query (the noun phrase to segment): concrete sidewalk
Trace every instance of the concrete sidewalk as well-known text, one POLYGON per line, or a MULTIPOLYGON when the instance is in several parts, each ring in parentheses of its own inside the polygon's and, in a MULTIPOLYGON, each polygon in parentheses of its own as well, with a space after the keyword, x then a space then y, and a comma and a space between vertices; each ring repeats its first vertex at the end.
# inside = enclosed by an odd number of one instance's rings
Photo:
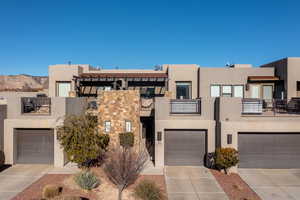
POLYGON ((203 167, 174 166, 165 166, 165 175, 167 188, 168 198, 170 200, 228 200, 227 196, 217 182, 209 170, 203 167))

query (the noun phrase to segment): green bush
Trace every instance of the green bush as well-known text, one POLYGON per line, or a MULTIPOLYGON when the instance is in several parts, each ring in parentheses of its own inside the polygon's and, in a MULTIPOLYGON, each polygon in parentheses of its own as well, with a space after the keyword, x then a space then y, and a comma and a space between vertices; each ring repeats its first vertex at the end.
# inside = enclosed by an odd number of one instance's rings
POLYGON ((216 168, 220 170, 223 169, 224 169, 226 174, 227 174, 227 170, 231 167, 232 167, 238 164, 239 160, 238 156, 238 152, 236 149, 232 148, 217 148, 215 154, 215 162, 216 168))
POLYGON ((100 181, 98 179, 92 172, 88 171, 84 171, 82 172, 81 172, 75 176, 75 181, 82 189, 87 190, 91 190, 97 187, 100 183, 100 181))
POLYGON ((131 147, 133 147, 134 143, 134 134, 131 132, 124 132, 126 133, 121 133, 119 134, 120 144, 121 146, 126 148, 131 147))
POLYGON ((94 162, 88 162, 92 160, 97 160, 100 156, 104 154, 108 146, 109 142, 109 136, 106 134, 102 134, 98 133, 98 125, 97 118, 88 114, 85 115, 78 116, 74 115, 68 116, 66 117, 62 126, 57 127, 57 137, 60 143, 67 155, 69 160, 77 163, 81 167, 91 167, 86 165, 94 162))
POLYGON ((44 186, 44 187, 42 191, 42 195, 43 199, 47 199, 56 197, 56 196, 60 195, 62 188, 60 186, 52 185, 48 185, 44 186))
POLYGON ((5 157, 4 152, 0 150, 0 168, 3 164, 4 166, 5 161, 5 157))
POLYGON ((143 200, 160 200, 164 199, 163 196, 161 189, 155 184, 155 182, 147 180, 143 180, 135 187, 134 191, 134 195, 140 199, 143 200))

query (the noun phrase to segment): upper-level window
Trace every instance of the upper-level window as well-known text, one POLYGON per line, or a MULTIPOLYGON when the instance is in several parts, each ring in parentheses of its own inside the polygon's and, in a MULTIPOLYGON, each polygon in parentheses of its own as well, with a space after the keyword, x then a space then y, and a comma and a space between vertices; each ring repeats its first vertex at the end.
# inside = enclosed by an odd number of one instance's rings
POLYGON ((191 99, 191 82, 176 82, 176 99, 191 99))
POLYGON ((211 97, 220 97, 220 86, 218 85, 212 85, 211 88, 211 97))
POLYGON ((71 82, 56 82, 57 87, 56 85, 57 91, 56 96, 61 97, 69 97, 69 93, 71 90, 71 82))
POLYGON ((225 85, 223 86, 222 87, 222 96, 225 97, 232 97, 232 86, 230 85, 225 85))
POLYGON ((221 97, 219 96, 226 97, 238 97, 243 98, 244 96, 244 86, 242 85, 211 85, 210 92, 211 97, 221 97))
POLYGON ((271 85, 263 85, 263 99, 268 100, 272 100, 273 96, 273 86, 271 85))
POLYGON ((233 86, 233 97, 238 97, 243 98, 244 96, 244 87, 241 85, 237 85, 233 86))

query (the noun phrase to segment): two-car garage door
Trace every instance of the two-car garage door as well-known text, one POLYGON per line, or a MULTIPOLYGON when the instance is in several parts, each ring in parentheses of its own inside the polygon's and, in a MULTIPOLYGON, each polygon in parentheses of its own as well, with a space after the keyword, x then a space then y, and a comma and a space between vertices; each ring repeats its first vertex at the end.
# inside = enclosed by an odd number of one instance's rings
POLYGON ((15 129, 16 146, 17 148, 16 162, 20 164, 53 164, 54 156, 54 136, 53 129, 15 129))
POLYGON ((238 140, 238 147, 240 158, 239 167, 244 168, 300 168, 300 133, 239 133, 238 140))
POLYGON ((206 132, 199 130, 165 130, 165 164, 170 166, 174 165, 181 166, 196 166, 203 165, 204 161, 204 157, 206 152, 206 132))

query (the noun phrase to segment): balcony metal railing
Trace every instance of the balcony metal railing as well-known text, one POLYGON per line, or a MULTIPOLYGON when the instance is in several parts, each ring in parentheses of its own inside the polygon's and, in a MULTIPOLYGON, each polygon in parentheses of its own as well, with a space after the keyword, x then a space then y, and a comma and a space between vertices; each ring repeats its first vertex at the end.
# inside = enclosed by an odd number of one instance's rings
POLYGON ((51 113, 51 98, 45 97, 22 97, 21 100, 21 113, 24 114, 50 115, 51 113))
POLYGON ((242 99, 242 113, 245 114, 261 114, 263 111, 263 100, 259 99, 242 99))
POLYGON ((201 99, 186 99, 180 100, 178 99, 174 100, 176 99, 170 101, 170 107, 171 105, 170 112, 172 114, 201 114, 201 99))
POLYGON ((281 114, 300 114, 300 98, 293 98, 289 99, 274 99, 270 100, 256 99, 243 99, 242 102, 242 114, 274 114, 272 115, 281 114))

